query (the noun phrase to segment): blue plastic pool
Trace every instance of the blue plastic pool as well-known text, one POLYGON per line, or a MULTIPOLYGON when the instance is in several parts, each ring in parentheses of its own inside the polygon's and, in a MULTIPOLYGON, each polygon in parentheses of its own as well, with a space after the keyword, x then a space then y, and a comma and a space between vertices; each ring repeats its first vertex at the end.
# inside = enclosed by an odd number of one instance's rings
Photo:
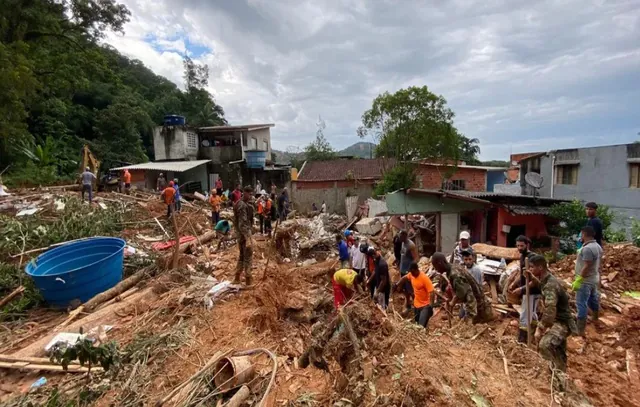
POLYGON ((95 237, 66 244, 48 251, 39 256, 27 264, 25 272, 32 277, 36 286, 47 303, 54 307, 66 307, 72 301, 77 299, 84 303, 96 295, 116 285, 122 278, 125 241, 119 238, 103 237, 95 237))

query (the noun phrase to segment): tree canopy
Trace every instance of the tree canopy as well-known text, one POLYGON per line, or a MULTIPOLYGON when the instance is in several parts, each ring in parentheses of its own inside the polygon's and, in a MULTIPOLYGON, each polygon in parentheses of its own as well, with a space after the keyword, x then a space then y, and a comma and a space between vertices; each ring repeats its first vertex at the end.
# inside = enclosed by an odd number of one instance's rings
POLYGON ((338 155, 326 138, 323 132, 326 127, 324 120, 320 116, 317 125, 318 129, 316 133, 316 137, 314 141, 307 146, 304 151, 305 153, 305 159, 311 161, 319 161, 336 159, 338 155))
POLYGON ((448 106, 444 97, 433 93, 425 86, 401 89, 392 94, 385 92, 374 99, 371 108, 362 114, 362 125, 358 130, 358 135, 362 137, 371 136, 378 145, 376 149, 376 157, 396 158, 399 162, 394 169, 388 172, 377 193, 383 193, 395 189, 412 187, 415 181, 413 160, 422 159, 459 160, 467 147, 466 154, 477 154, 479 150, 476 139, 469 140, 458 132, 453 123, 454 113, 448 106))
POLYGON ((117 162, 140 162, 152 157, 152 132, 155 125, 161 124, 164 114, 180 114, 186 116, 187 123, 196 126, 225 124, 224 112, 206 89, 208 82, 208 68, 185 57, 185 91, 181 90, 169 80, 155 74, 139 61, 127 58, 111 47, 98 43, 107 30, 121 32, 130 15, 129 9, 113 0, 40 0, 36 1, 6 0, 0 15, 0 136, 0 172, 9 165, 8 178, 18 183, 25 181, 38 183, 76 175, 81 146, 87 142, 106 168, 117 162))

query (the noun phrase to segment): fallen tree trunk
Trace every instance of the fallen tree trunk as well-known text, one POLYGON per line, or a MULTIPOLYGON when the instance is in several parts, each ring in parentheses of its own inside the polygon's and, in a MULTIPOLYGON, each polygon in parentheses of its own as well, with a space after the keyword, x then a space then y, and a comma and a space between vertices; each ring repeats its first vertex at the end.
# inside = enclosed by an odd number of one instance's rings
POLYGON ((481 254, 487 257, 498 260, 502 258, 506 260, 520 260, 520 254, 516 248, 508 248, 495 246, 482 243, 477 243, 472 245, 474 253, 481 254))
POLYGON ((97 295, 92 298, 84 304, 71 312, 68 318, 55 328, 55 331, 59 331, 67 326, 72 322, 83 312, 91 312, 99 305, 106 302, 130 289, 141 281, 147 274, 151 267, 147 267, 140 270, 126 279, 122 281, 112 288, 97 295))
POLYGON ((238 407, 242 406, 244 402, 248 399, 251 394, 249 388, 245 385, 239 389, 236 393, 229 401, 226 405, 225 407, 238 407))

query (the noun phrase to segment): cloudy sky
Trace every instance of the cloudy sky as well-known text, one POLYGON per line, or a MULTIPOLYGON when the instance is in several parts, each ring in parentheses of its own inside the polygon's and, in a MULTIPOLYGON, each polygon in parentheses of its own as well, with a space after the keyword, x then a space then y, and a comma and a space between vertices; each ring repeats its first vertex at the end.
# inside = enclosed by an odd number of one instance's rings
POLYGON ((128 6, 133 15, 124 35, 109 35, 107 41, 126 55, 139 59, 156 72, 182 86, 182 56, 185 52, 210 67, 210 90, 225 110, 230 124, 274 122, 272 134, 274 148, 303 147, 314 138, 319 115, 326 121, 325 136, 339 150, 360 140, 355 133, 363 113, 379 93, 416 85, 427 85, 433 92, 443 95, 456 114, 456 125, 466 136, 480 139, 483 159, 507 159, 510 153, 632 142, 640 137, 640 0, 437 0, 425 1, 394 0, 119 0, 128 6))

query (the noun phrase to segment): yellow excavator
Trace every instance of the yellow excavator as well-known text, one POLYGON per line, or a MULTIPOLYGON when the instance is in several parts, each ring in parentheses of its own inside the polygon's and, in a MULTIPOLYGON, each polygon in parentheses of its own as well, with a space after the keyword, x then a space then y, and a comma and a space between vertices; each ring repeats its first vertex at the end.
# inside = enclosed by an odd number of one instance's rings
POLYGON ((115 171, 109 171, 103 176, 100 175, 100 166, 101 162, 95 157, 89 148, 89 146, 85 144, 82 149, 80 164, 80 173, 84 172, 87 167, 88 167, 90 171, 96 175, 98 191, 116 191, 119 187, 119 174, 115 171))

